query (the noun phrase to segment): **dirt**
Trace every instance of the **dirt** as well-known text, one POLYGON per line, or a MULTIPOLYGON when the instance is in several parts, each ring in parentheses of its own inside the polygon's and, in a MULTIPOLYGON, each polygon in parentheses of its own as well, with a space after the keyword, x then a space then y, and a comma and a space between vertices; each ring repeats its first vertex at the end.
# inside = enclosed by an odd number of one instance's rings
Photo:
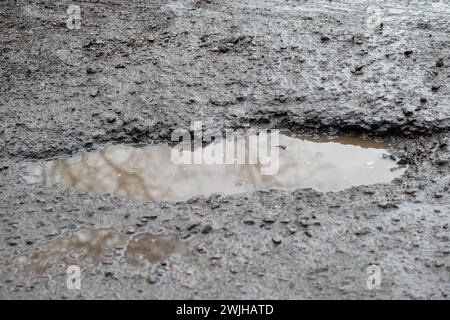
POLYGON ((121 298, 153 299, 246 298, 275 299, 317 298, 361 299, 448 299, 450 292, 450 155, 449 140, 450 118, 450 3, 446 1, 302 1, 286 0, 72 1, 0 1, 0 147, 0 299, 52 298, 57 299, 121 298), (20 178, 24 162, 62 158, 114 144, 153 144, 169 142, 174 129, 188 128, 193 121, 202 121, 204 129, 278 129, 297 135, 344 135, 378 139, 390 144, 389 151, 408 169, 391 183, 352 187, 338 192, 321 192, 304 188, 281 190, 266 189, 237 195, 215 195, 175 202, 134 200, 73 189, 31 186, 20 178), (113 263, 100 263, 91 270, 82 270, 81 290, 68 290, 65 271, 56 269, 42 274, 24 274, 10 261, 28 252, 37 252, 70 232, 111 228, 123 236, 147 233, 154 235, 170 234, 182 240, 194 254, 162 256, 164 260, 146 265, 120 263, 120 257, 108 257, 113 263), (71 3, 81 7, 81 29, 68 30, 66 10, 71 3), (368 290, 368 267, 373 265, 381 267, 381 288, 368 290))

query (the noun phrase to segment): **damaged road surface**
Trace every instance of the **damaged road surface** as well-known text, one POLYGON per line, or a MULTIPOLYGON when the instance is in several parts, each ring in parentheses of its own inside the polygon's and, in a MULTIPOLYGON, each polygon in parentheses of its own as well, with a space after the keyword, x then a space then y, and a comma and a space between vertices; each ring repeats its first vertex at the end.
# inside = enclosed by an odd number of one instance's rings
MULTIPOLYGON (((8 1, 0 1, 0 299, 399 299, 449 299, 450 289, 450 86, 450 4, 447 0, 433 1, 223 0, 131 1, 8 1), (241 130, 251 138, 251 130, 280 130, 280 143, 271 147, 281 160, 274 175, 261 175, 259 170, 272 162, 217 165, 200 164, 180 165, 173 162, 173 133, 200 121, 203 131, 241 130), (68 286, 69 267, 75 266, 80 273, 80 288, 68 286)), ((207 152, 222 140, 218 139, 202 147, 207 152)), ((248 151, 253 148, 245 143, 240 147, 248 151)))
MULTIPOLYGON (((202 150, 201 163, 195 164, 196 156, 194 150, 188 150, 187 154, 190 164, 177 163, 173 158, 179 151, 168 146, 158 146, 143 148, 138 148, 127 146, 112 146, 97 152, 80 155, 67 159, 44 162, 29 163, 22 176, 27 183, 48 186, 74 187, 91 191, 129 197, 138 200, 185 201, 196 196, 209 196, 214 193, 233 194, 245 193, 261 189, 277 188, 308 187, 323 191, 341 190, 356 185, 389 182, 402 175, 405 169, 394 162, 379 143, 376 148, 345 145, 334 141, 322 142, 307 141, 281 135, 278 140, 280 144, 271 146, 265 165, 257 159, 257 144, 249 141, 256 141, 257 136, 243 137, 229 139, 229 148, 224 147, 224 140, 212 143, 202 150), (209 154, 214 161, 214 150, 219 150, 220 164, 212 161, 205 163, 209 154), (256 160, 249 163, 249 156, 254 155, 256 160), (227 156, 232 157, 230 163, 226 164, 227 156), (242 155, 242 159, 237 159, 237 155, 242 155)), ((366 141, 355 139, 364 146, 366 141)), ((183 147, 193 149, 190 145, 183 147)))

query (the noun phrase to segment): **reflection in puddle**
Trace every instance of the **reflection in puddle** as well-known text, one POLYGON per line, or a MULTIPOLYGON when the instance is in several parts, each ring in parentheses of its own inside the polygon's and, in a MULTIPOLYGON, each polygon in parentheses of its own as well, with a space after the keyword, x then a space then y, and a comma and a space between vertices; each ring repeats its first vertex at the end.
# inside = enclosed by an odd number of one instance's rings
MULTIPOLYGON (((322 191, 337 191, 353 186, 389 182, 403 173, 405 169, 397 168, 396 163, 387 156, 386 145, 371 141, 346 137, 331 140, 326 138, 315 139, 295 138, 279 135, 279 145, 270 147, 272 152, 275 148, 279 155, 279 171, 274 175, 260 175, 261 164, 227 164, 223 165, 175 164, 171 159, 171 147, 167 145, 136 147, 121 145, 110 146, 99 151, 76 156, 68 159, 29 164, 23 177, 28 183, 49 186, 74 187, 100 193, 108 193, 140 200, 186 200, 194 196, 218 193, 231 194, 249 192, 259 189, 278 188, 312 188, 322 191)), ((214 141, 203 149, 214 148, 214 141)), ((248 153, 249 143, 243 147, 248 153)))
POLYGON ((130 238, 112 229, 100 229, 96 230, 86 229, 81 229, 71 234, 69 238, 61 238, 47 244, 46 249, 27 254, 23 254, 15 258, 10 265, 20 266, 25 273, 30 274, 45 274, 55 267, 61 266, 65 268, 70 265, 77 265, 83 268, 91 268, 100 264, 110 264, 116 255, 124 257, 126 263, 133 265, 143 264, 146 261, 154 263, 162 260, 173 254, 185 255, 189 253, 187 244, 174 235, 163 235, 139 234, 130 238))
POLYGON ((174 254, 187 255, 189 251, 186 243, 180 241, 178 237, 174 235, 163 235, 141 234, 130 240, 130 241, 125 252, 125 259, 128 264, 137 265, 141 263, 144 259, 151 262, 157 262, 162 260, 168 256, 174 254))

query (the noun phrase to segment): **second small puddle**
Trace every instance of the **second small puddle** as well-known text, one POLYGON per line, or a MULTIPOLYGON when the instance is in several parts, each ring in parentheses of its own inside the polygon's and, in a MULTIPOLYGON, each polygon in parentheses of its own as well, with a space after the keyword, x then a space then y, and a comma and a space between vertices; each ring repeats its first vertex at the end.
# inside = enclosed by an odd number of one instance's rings
POLYGON ((49 274, 54 267, 61 266, 66 267, 70 265, 78 265, 85 268, 92 268, 101 263, 105 264, 112 263, 113 259, 118 256, 120 261, 130 265, 139 266, 144 266, 146 262, 155 263, 161 261, 171 255, 190 255, 190 250, 187 243, 182 241, 175 235, 157 235, 146 233, 140 234, 130 237, 109 228, 102 229, 81 229, 72 233, 68 236, 50 242, 46 244, 46 248, 34 252, 24 253, 14 258, 8 265, 12 265, 20 267, 25 274, 49 274))
MULTIPOLYGON (((140 200, 183 201, 195 196, 217 193, 232 194, 249 192, 260 189, 281 188, 313 188, 320 191, 339 191, 352 186, 391 182, 395 178, 401 176, 406 169, 397 166, 396 162, 389 157, 387 145, 357 138, 343 137, 331 140, 327 138, 314 139, 308 138, 294 138, 279 134, 279 145, 269 147, 273 152, 275 147, 279 155, 279 169, 275 175, 260 175, 261 163, 251 164, 175 164, 171 159, 172 148, 168 145, 137 147, 122 145, 109 146, 99 151, 82 154, 67 159, 30 163, 23 177, 28 183, 49 186, 57 185, 64 188, 74 187, 99 193, 108 193, 140 200)), ((203 149, 214 148, 214 141, 203 149)), ((248 153, 248 143, 245 147, 248 153)))

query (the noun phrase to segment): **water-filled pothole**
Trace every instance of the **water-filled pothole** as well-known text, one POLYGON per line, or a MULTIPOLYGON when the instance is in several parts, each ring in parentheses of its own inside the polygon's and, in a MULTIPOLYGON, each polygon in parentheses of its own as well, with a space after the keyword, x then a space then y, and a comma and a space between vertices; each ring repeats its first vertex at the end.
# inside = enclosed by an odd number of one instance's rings
POLYGON ((155 263, 161 261, 171 255, 189 255, 191 252, 187 243, 183 242, 175 235, 170 234, 166 235, 158 235, 146 233, 138 234, 134 236, 127 236, 109 228, 101 229, 81 229, 72 233, 68 236, 49 242, 44 249, 38 250, 34 252, 24 253, 14 258, 8 265, 20 267, 25 274, 49 274, 53 268, 58 267, 66 268, 71 265, 77 265, 83 268, 90 269, 100 264, 112 264, 114 260, 131 265, 138 266, 143 266, 147 263, 155 263))
MULTIPOLYGON (((294 138, 280 134, 276 144, 271 144, 267 150, 269 156, 257 158, 256 162, 249 161, 249 154, 258 154, 260 147, 249 142, 254 136, 247 137, 239 143, 239 139, 233 141, 235 148, 232 152, 232 164, 180 164, 173 161, 173 152, 182 148, 163 145, 140 147, 117 145, 107 147, 99 151, 82 154, 67 159, 27 164, 27 169, 23 176, 28 183, 49 186, 57 185, 64 188, 73 187, 99 193, 108 193, 140 200, 183 201, 195 196, 217 193, 231 194, 249 192, 259 189, 286 188, 312 188, 322 191, 338 191, 352 186, 391 182, 395 178, 401 176, 405 169, 398 166, 388 153, 386 144, 350 137, 313 139, 309 138, 294 138), (277 161, 276 174, 261 175, 261 168, 275 166, 275 157, 277 161), (238 163, 237 156, 239 152, 246 154, 245 161, 238 163)), ((202 149, 203 154, 218 155, 217 146, 222 145, 223 140, 216 140, 202 149)), ((195 151, 184 148, 184 153, 193 159, 195 151)), ((225 158, 229 149, 225 148, 220 157, 225 158)))

